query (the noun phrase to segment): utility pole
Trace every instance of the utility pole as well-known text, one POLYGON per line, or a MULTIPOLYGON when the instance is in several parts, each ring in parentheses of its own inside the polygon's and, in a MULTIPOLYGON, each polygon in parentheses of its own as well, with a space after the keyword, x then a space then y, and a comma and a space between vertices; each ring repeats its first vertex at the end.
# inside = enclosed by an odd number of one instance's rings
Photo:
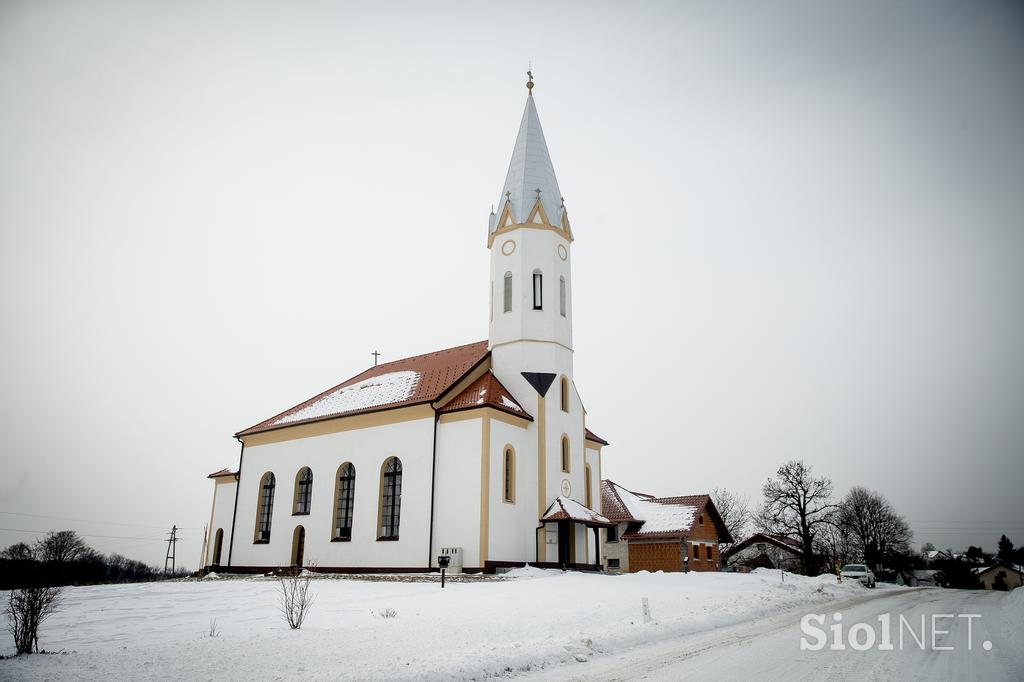
POLYGON ((175 570, 175 546, 178 539, 176 535, 177 529, 176 525, 172 525, 172 530, 169 534, 168 545, 165 561, 164 573, 167 574, 168 563, 171 567, 171 573, 173 574, 175 570))

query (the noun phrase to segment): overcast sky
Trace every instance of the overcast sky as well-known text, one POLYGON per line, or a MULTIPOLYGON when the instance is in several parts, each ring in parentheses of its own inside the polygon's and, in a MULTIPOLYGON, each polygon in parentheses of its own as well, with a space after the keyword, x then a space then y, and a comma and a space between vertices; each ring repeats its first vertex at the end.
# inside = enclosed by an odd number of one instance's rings
POLYGON ((802 458, 835 481, 837 495, 858 484, 883 492, 911 522, 918 543, 994 548, 1001 532, 1024 544, 1024 34, 1024 8, 1016 2, 476 3, 6 2, 0 9, 0 547, 59 528, 76 528, 96 548, 162 564, 165 531, 183 525, 179 562, 195 568, 213 491, 205 474, 239 462, 235 433, 365 369, 375 348, 388 360, 486 338, 488 292, 487 214, 500 192, 525 99, 525 70, 532 59, 538 109, 576 236, 573 261, 576 379, 593 430, 608 439, 603 473, 629 488, 667 496, 730 487, 757 500, 762 482, 786 459, 802 458))

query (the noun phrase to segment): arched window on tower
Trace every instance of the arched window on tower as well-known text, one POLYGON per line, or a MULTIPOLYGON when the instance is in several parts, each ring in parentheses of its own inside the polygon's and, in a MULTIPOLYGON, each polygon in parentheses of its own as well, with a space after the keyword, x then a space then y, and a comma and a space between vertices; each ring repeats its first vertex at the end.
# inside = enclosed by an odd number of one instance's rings
POLYGON ((566 291, 566 281, 563 275, 560 279, 560 292, 559 290, 560 297, 559 301, 560 305, 560 312, 561 316, 566 317, 566 298, 567 300, 566 291))
POLYGON ((567 378, 563 376, 560 381, 560 402, 561 410, 568 413, 570 411, 569 404, 570 406, 569 384, 567 378))
POLYGON ((399 536, 402 478, 402 465, 398 457, 391 457, 384 462, 381 475, 380 523, 378 540, 398 540, 399 536))
POLYGON ((346 462, 338 469, 336 500, 335 509, 336 509, 333 540, 350 540, 351 536, 354 501, 355 479, 355 467, 350 463, 346 462))
POLYGON ((504 276, 503 303, 503 312, 507 313, 512 310, 512 272, 506 272, 504 276))
POLYGON ((310 467, 304 467, 296 474, 293 508, 293 514, 298 515, 305 515, 310 513, 313 476, 310 467))
POLYGON ((570 468, 571 464, 570 457, 569 441, 567 436, 563 435, 561 443, 561 468, 563 472, 570 473, 570 468))
POLYGON ((543 289, 542 278, 543 276, 540 270, 535 270, 533 273, 533 310, 541 310, 543 307, 543 289))
POLYGON ((503 459, 503 502, 515 503, 515 453, 511 446, 506 446, 503 459))
POLYGON ((255 543, 269 543, 271 530, 274 496, 276 480, 273 472, 267 472, 262 478, 259 486, 256 525, 255 543))

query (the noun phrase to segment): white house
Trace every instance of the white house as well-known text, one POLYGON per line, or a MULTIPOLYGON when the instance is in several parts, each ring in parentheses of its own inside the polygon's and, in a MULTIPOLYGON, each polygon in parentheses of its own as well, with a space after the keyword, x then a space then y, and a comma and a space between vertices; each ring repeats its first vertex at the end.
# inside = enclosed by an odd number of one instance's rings
POLYGON ((237 472, 223 470, 211 475, 215 483, 205 563, 220 570, 257 571, 314 563, 324 572, 423 571, 437 566, 437 555, 445 553, 466 571, 490 571, 526 563, 596 570, 601 564, 598 529, 612 524, 593 509, 599 504, 603 440, 590 432, 573 373, 571 252, 573 235, 532 96, 532 82, 497 212, 489 216, 490 283, 489 333, 487 340, 382 364, 369 369, 296 406, 235 434, 242 446, 237 472))

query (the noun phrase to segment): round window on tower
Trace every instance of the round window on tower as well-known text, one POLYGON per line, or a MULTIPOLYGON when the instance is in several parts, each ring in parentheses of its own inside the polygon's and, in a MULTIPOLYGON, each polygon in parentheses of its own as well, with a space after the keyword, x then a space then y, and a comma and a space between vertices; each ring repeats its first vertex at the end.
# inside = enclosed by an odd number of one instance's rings
POLYGON ((514 240, 510 239, 503 242, 501 247, 501 251, 503 255, 508 256, 512 255, 516 248, 516 244, 514 240))
POLYGON ((567 258, 567 251, 564 245, 558 244, 557 251, 559 256, 561 260, 565 261, 567 258))

